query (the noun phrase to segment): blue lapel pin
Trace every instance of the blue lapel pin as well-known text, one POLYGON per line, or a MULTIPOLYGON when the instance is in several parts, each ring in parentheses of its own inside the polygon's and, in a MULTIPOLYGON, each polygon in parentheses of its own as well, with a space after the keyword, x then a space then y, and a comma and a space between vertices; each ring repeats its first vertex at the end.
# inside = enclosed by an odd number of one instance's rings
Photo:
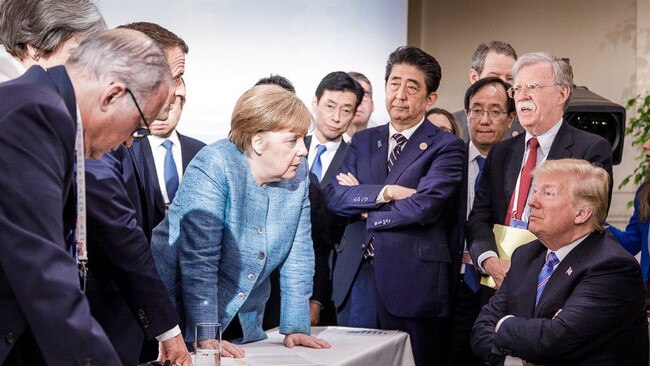
POLYGON ((381 140, 377 140, 377 147, 380 148, 381 148, 382 144, 382 141, 381 140))

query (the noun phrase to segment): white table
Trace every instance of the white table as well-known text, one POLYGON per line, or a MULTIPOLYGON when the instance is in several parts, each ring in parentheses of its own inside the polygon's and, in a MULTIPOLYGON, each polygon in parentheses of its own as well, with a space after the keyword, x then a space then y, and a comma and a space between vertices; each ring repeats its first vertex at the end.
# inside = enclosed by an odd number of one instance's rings
POLYGON ((284 336, 278 333, 277 329, 268 331, 266 340, 242 345, 247 356, 242 359, 222 358, 222 366, 273 366, 277 365, 304 366, 322 366, 326 365, 365 366, 372 365, 391 366, 415 366, 409 337, 407 333, 396 331, 338 327, 312 327, 312 335, 325 340, 333 347, 329 349, 312 349, 300 346, 290 349, 285 347, 283 343, 284 336))

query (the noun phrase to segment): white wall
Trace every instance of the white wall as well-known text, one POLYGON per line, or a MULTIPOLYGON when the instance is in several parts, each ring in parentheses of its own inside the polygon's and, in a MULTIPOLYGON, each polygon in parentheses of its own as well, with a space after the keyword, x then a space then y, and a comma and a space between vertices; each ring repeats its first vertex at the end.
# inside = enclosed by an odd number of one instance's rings
POLYGON ((373 85, 375 108, 372 120, 381 123, 388 122, 388 115, 384 106, 384 69, 387 56, 397 47, 407 43, 407 0, 297 0, 287 1, 187 0, 180 2, 153 0, 96 0, 110 28, 136 21, 147 21, 157 23, 182 37, 190 48, 186 63, 187 102, 179 127, 180 131, 209 143, 227 136, 233 106, 240 95, 261 78, 273 73, 283 75, 292 81, 300 98, 311 108, 311 101, 318 83, 328 73, 334 71, 357 71, 366 75, 373 85))

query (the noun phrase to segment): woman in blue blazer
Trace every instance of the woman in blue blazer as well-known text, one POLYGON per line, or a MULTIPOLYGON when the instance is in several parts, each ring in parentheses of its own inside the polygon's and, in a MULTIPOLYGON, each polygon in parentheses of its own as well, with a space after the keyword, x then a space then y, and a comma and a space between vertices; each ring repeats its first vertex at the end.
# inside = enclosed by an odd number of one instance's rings
POLYGON ((648 231, 650 227, 650 183, 646 182, 639 187, 636 193, 634 201, 634 212, 624 232, 613 226, 609 226, 609 229, 628 252, 635 255, 641 252, 641 261, 640 263, 643 275, 644 281, 648 279, 648 267, 650 263, 650 255, 648 245, 648 231))
MULTIPOLYGON (((634 212, 624 232, 612 226, 608 226, 610 230, 626 250, 633 255, 637 255, 641 251, 641 260, 640 264, 645 282, 648 278, 648 268, 650 264, 650 254, 648 246, 648 233, 650 226, 650 181, 646 181, 639 188, 636 193, 634 201, 634 212)), ((650 164, 650 140, 641 145, 650 164)))
MULTIPOLYGON (((294 94, 274 85, 254 86, 240 97, 233 112, 229 139, 219 141, 202 149, 189 164, 166 218, 153 232, 152 249, 157 267, 185 324, 185 341, 193 344, 195 324, 203 322, 221 323, 226 333, 240 333, 237 342, 250 342, 267 338, 262 326, 264 309, 270 290, 269 274, 276 268, 280 269, 281 299, 280 333, 285 334, 285 346, 303 345, 315 348, 329 348, 327 342, 310 336, 309 299, 311 294, 314 271, 314 256, 311 237, 308 169, 305 157, 307 153, 303 139, 312 118, 308 109, 294 94)), ((243 349, 224 341, 222 352, 224 356, 243 357, 243 349)))

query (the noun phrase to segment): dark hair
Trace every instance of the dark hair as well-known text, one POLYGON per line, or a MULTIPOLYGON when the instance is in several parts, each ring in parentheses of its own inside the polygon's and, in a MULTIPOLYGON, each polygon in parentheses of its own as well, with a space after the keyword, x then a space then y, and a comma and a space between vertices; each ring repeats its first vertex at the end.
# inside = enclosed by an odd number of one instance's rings
POLYGON ((427 95, 438 90, 441 78, 441 68, 437 60, 432 56, 416 47, 408 46, 403 46, 398 48, 392 53, 390 54, 386 64, 385 82, 387 83, 394 65, 401 64, 406 64, 411 65, 417 68, 423 73, 427 90, 427 95))
POLYGON ((349 91, 354 93, 356 97, 355 111, 360 104, 364 95, 364 91, 361 85, 347 73, 341 71, 337 71, 327 74, 321 81, 317 87, 315 94, 318 102, 326 90, 333 91, 349 91))
POLYGON ((370 90, 370 94, 372 94, 373 90, 372 89, 372 85, 368 78, 363 74, 358 72, 352 71, 351 71, 347 73, 350 76, 358 82, 362 81, 368 84, 370 90))
POLYGON ((186 54, 190 51, 186 43, 180 37, 168 30, 154 23, 146 22, 135 22, 120 26, 117 28, 123 28, 130 29, 142 32, 150 38, 160 47, 165 51, 171 48, 178 47, 186 54))
POLYGON ((295 94, 295 89, 292 83, 286 78, 280 75, 276 74, 271 74, 270 76, 262 78, 255 84, 255 86, 262 85, 277 85, 295 94))
POLYGON ((484 87, 488 85, 500 85, 503 89, 506 100, 506 104, 507 112, 510 113, 515 112, 515 103, 513 98, 509 98, 507 94, 507 90, 512 86, 498 77, 488 77, 486 78, 480 79, 470 86, 467 90, 465 94, 464 101, 464 107, 465 111, 468 111, 470 107, 470 99, 476 94, 484 87))
POLYGON ((476 71, 479 75, 483 72, 484 68, 485 62, 486 57, 489 52, 496 52, 494 53, 510 56, 517 60, 517 56, 516 52, 513 47, 509 44, 505 42, 499 41, 492 41, 486 44, 484 43, 479 44, 473 55, 471 64, 471 68, 476 71))
POLYGON ((433 114, 437 114, 442 115, 447 118, 450 123, 452 129, 452 133, 458 137, 462 139, 462 129, 458 120, 454 117, 452 113, 451 113, 445 109, 439 108, 430 108, 425 114, 425 118, 433 114))

